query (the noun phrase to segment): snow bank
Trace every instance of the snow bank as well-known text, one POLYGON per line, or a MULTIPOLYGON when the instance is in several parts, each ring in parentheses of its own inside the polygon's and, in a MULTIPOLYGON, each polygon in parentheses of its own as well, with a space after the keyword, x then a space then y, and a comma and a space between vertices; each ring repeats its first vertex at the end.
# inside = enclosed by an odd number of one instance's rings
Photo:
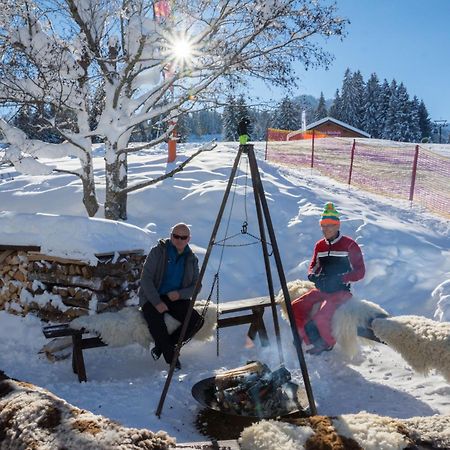
POLYGON ((18 213, 3 211, 0 215, 1 245, 40 246, 43 254, 83 260, 95 264, 98 259, 93 255, 97 254, 139 249, 146 251, 150 248, 154 240, 152 233, 136 226, 120 222, 102 219, 74 216, 54 215, 37 213, 33 214, 18 213))

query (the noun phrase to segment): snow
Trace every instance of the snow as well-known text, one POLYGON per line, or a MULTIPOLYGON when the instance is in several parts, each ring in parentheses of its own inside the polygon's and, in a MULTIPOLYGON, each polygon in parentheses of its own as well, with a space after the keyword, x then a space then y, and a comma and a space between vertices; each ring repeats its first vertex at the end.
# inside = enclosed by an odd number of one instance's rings
POLYGON ((97 262, 96 254, 118 252, 128 250, 147 250, 154 240, 150 232, 129 224, 117 222, 113 222, 103 219, 58 215, 38 213, 31 214, 7 212, 4 211, 0 213, 1 244, 7 245, 40 246, 42 253, 55 256, 73 258, 92 262, 95 266, 97 262))
MULTIPOLYGON (((363 250, 367 268, 366 278, 353 286, 354 294, 379 304, 393 315, 420 315, 439 321, 450 321, 450 225, 448 220, 429 214, 407 202, 389 200, 351 188, 306 170, 285 169, 258 160, 259 168, 269 205, 287 280, 304 279, 314 243, 321 237, 318 220, 325 201, 333 201, 342 213, 342 232, 356 238, 363 250)), ((80 384, 72 371, 70 359, 51 363, 39 351, 46 342, 41 330, 43 323, 34 316, 19 317, 0 311, 0 369, 11 377, 28 381, 48 389, 74 405, 108 417, 128 426, 165 430, 179 442, 204 440, 193 424, 200 408, 191 396, 191 386, 222 368, 233 368, 253 359, 264 361, 273 369, 279 364, 270 313, 264 317, 273 347, 263 348, 257 340, 251 349, 246 346, 246 326, 220 329, 220 357, 216 358, 216 343, 192 341, 181 351, 182 370, 174 374, 160 420, 154 415, 167 374, 167 365, 162 361, 153 361, 148 351, 137 344, 118 348, 97 348, 84 351, 88 382, 80 384)), ((68 174, 45 176, 20 175, 11 167, 0 167, 0 244, 39 244, 47 252, 62 256, 92 259, 95 253, 136 248, 150 248, 157 238, 167 236, 171 225, 182 220, 192 226, 192 246, 202 262, 237 150, 236 144, 226 143, 197 157, 180 174, 129 196, 128 223, 110 223, 101 219, 87 219, 81 201, 81 183, 68 174)), ((443 377, 433 372, 426 377, 415 373, 395 351, 383 345, 363 346, 356 359, 348 360, 336 350, 319 357, 305 355, 318 412, 325 415, 355 414, 362 411, 399 418, 450 414, 450 388, 443 377)), ((220 299, 224 301, 267 294, 265 272, 259 242, 250 236, 241 234, 242 222, 247 219, 249 233, 259 236, 250 179, 246 175, 247 164, 244 157, 239 167, 236 186, 232 190, 217 238, 223 239, 228 224, 229 243, 248 246, 225 247, 221 260, 222 247, 214 248, 204 278, 200 299, 208 295, 214 274, 220 268, 220 299)), ((132 155, 128 160, 131 182, 156 177, 167 171, 165 147, 132 155)), ((286 366, 300 382, 301 374, 287 323, 281 319, 282 339, 286 366)), ((94 158, 95 176, 101 180, 103 157, 94 158)), ((57 162, 70 171, 77 160, 65 158, 57 162)), ((179 145, 179 162, 186 158, 191 147, 179 145)), ((367 426, 357 423, 360 434, 370 434, 367 426)), ((99 197, 104 199, 104 186, 99 184, 99 197)), ((263 154, 264 144, 257 144, 258 154, 263 154)), ((275 289, 280 288, 274 268, 275 289)))

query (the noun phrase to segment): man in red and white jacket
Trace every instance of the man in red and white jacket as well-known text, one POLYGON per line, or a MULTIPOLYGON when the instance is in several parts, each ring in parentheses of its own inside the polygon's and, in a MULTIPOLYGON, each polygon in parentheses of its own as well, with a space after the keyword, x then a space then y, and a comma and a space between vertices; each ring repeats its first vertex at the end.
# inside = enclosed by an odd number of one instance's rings
POLYGON ((309 266, 308 279, 316 284, 314 288, 292 302, 292 306, 297 327, 306 344, 313 344, 312 348, 306 351, 311 354, 318 354, 332 349, 336 342, 332 334, 331 320, 336 309, 352 297, 350 290, 350 282, 361 280, 365 274, 365 267, 361 249, 355 241, 349 237, 340 234, 340 224, 339 213, 330 201, 325 206, 320 222, 321 227, 324 237, 316 243, 313 256, 309 266), (318 310, 311 315, 314 305, 319 303, 318 310))

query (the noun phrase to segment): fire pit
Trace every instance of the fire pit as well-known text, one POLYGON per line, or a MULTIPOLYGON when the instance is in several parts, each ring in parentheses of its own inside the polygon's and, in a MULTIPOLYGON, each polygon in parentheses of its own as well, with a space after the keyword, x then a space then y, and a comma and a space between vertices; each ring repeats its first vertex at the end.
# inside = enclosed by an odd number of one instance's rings
POLYGON ((204 407, 224 414, 255 419, 282 417, 293 415, 307 416, 302 404, 305 404, 305 391, 291 381, 290 373, 283 366, 273 372, 264 364, 257 362, 250 362, 245 366, 234 369, 200 381, 192 387, 192 396, 204 407))

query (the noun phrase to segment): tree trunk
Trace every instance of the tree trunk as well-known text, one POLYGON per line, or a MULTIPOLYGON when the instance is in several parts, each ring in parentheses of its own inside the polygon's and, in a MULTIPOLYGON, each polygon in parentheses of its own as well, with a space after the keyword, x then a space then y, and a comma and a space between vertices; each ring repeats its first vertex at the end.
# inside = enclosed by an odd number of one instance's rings
POLYGON ((105 177, 106 175, 106 192, 104 210, 106 219, 115 220, 127 220, 127 194, 120 191, 126 187, 127 187, 127 158, 126 153, 116 157, 117 145, 118 144, 114 143, 107 145, 106 150, 105 177))
POLYGON ((82 200, 89 217, 94 217, 98 210, 99 206, 96 195, 95 182, 93 174, 93 168, 91 155, 87 153, 87 161, 81 161, 82 165, 83 175, 82 179, 83 189, 83 200, 82 200))

